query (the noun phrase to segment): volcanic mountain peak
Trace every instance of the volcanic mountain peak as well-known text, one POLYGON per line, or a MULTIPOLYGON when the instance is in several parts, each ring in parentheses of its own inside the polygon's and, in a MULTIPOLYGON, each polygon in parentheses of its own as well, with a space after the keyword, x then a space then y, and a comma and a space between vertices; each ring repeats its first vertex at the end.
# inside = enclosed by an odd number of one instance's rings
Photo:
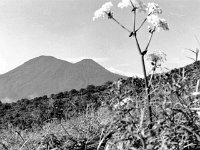
POLYGON ((42 56, 39 56, 35 58, 31 59, 23 64, 39 63, 71 63, 64 60, 58 59, 56 57, 50 56, 40 55, 42 56))
POLYGON ((23 64, 38 63, 45 63, 43 62, 48 63, 57 63, 55 62, 64 63, 75 64, 79 64, 86 65, 93 64, 100 65, 97 63, 92 59, 86 58, 88 59, 82 59, 81 61, 74 63, 69 62, 65 60, 62 60, 52 56, 40 55, 42 56, 39 56, 29 60, 30 61, 28 61, 23 64))
POLYGON ((78 89, 83 88, 90 84, 101 85, 108 81, 112 81, 116 80, 122 76, 110 72, 100 65, 91 59, 83 59, 82 61, 75 63, 71 63, 67 61, 58 59, 54 57, 50 56, 39 56, 28 61, 16 68, 0 76, 0 98, 3 99, 8 98, 17 100, 18 99, 36 96, 40 96, 47 95, 73 89, 78 89))
POLYGON ((83 59, 80 61, 76 63, 97 63, 92 59, 86 58, 88 59, 83 59))

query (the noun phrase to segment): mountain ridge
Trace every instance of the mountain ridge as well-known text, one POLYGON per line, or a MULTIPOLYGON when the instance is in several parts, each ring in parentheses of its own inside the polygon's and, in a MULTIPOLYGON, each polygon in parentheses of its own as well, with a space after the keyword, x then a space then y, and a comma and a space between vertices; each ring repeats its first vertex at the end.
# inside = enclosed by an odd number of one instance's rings
POLYGON ((67 61, 58 59, 52 56, 45 56, 44 55, 31 59, 23 64, 8 72, 0 76, 0 98, 3 99, 7 98, 15 101, 22 98, 33 98, 38 96, 47 95, 63 91, 74 89, 78 89, 86 87, 89 84, 100 85, 108 81, 113 81, 119 78, 124 78, 125 76, 118 75, 111 72, 107 70, 99 64, 94 61, 95 60, 89 59, 84 59, 76 63, 71 63, 67 61))

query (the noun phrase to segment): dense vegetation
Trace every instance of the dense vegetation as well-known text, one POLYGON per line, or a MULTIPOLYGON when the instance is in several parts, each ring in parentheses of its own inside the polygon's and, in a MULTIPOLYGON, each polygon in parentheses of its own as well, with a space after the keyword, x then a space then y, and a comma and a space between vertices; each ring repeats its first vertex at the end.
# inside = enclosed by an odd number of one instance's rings
POLYGON ((167 150, 169 149, 174 150, 178 149, 185 150, 194 148, 199 150, 200 140, 200 120, 196 112, 192 108, 198 105, 199 96, 193 96, 192 94, 195 90, 197 81, 200 77, 200 61, 182 68, 172 70, 166 73, 156 74, 153 76, 149 75, 148 78, 151 82, 151 105, 153 109, 153 117, 152 130, 149 130, 148 120, 145 109, 145 84, 143 79, 139 78, 134 78, 120 79, 115 82, 108 82, 104 85, 100 86, 89 85, 84 89, 61 92, 57 94, 53 94, 49 97, 45 96, 32 99, 31 100, 25 99, 20 100, 15 103, 0 103, 0 111, 1 135, 0 139, 5 142, 0 142, 4 149, 38 149, 42 146, 44 150, 56 148, 60 150, 77 149, 102 149, 117 150, 132 149, 167 150))
POLYGON ((61 92, 57 94, 53 94, 49 97, 45 96, 35 98, 30 100, 28 99, 21 99, 14 103, 0 103, 0 128, 2 129, 11 126, 17 127, 21 129, 30 129, 34 127, 41 126, 45 123, 54 119, 61 121, 61 119, 67 120, 80 114, 82 114, 86 111, 87 107, 92 107, 96 109, 100 106, 103 98, 104 94, 102 94, 108 87, 112 82, 108 82, 104 85, 100 86, 88 85, 85 89, 83 88, 78 91, 74 89, 70 91, 61 92))

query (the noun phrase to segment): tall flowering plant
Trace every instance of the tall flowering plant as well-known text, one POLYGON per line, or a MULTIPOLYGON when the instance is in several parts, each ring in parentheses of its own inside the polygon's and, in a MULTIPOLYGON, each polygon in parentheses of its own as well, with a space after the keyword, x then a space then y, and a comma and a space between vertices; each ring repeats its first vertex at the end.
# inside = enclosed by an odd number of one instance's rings
MULTIPOLYGON (((96 11, 95 11, 93 19, 94 21, 98 18, 107 16, 107 17, 115 22, 123 28, 129 35, 129 37, 133 37, 136 43, 137 48, 142 62, 143 71, 145 83, 145 88, 147 97, 146 106, 148 114, 149 122, 150 126, 152 122, 152 112, 150 104, 150 85, 147 78, 146 66, 145 65, 145 60, 144 58, 147 53, 149 49, 149 46, 152 40, 153 34, 157 31, 159 32, 161 29, 165 31, 170 29, 166 20, 162 18, 160 18, 161 13, 162 15, 162 10, 159 6, 158 4, 152 3, 143 3, 142 1, 138 0, 120 0, 122 1, 118 3, 118 7, 122 9, 125 8, 131 8, 131 9, 133 16, 133 27, 131 30, 126 27, 117 20, 114 16, 114 14, 112 10, 113 5, 112 2, 108 2, 104 4, 101 8, 96 11), (147 43, 144 49, 141 48, 140 43, 138 39, 138 34, 139 32, 146 22, 150 25, 148 25, 149 38, 147 43), (136 27, 136 17, 138 13, 143 12, 147 15, 138 27, 136 27)), ((161 55, 161 53, 153 53, 148 56, 148 59, 151 60, 154 69, 156 69, 156 66, 158 62, 162 62, 165 58, 161 58, 165 56, 166 55, 161 55)))

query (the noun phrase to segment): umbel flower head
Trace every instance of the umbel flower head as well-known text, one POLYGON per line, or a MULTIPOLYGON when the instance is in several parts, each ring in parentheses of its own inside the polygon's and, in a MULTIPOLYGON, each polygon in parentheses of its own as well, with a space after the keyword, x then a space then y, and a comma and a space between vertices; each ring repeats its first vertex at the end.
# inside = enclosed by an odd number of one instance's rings
POLYGON ((162 14, 162 10, 159 6, 158 4, 152 3, 148 3, 147 6, 146 10, 148 14, 148 15, 153 14, 162 14))
POLYGON ((147 22, 151 24, 151 25, 158 30, 156 31, 159 31, 161 27, 163 30, 169 30, 169 28, 168 24, 165 19, 160 18, 158 15, 152 14, 148 16, 147 17, 147 22))
POLYGON ((104 17, 107 12, 108 14, 111 13, 111 7, 113 6, 112 2, 108 2, 103 5, 102 6, 100 9, 96 10, 94 14, 93 21, 97 19, 97 18, 104 17))
POLYGON ((146 10, 146 4, 144 3, 140 0, 122 0, 119 4, 118 2, 118 7, 121 8, 125 8, 131 6, 132 6, 140 11, 146 12, 147 8, 146 10))
POLYGON ((148 15, 147 18, 147 22, 151 24, 153 27, 154 28, 158 31, 160 30, 161 27, 164 30, 169 30, 169 27, 165 19, 160 18, 160 17, 157 15, 162 14, 162 10, 159 6, 158 4, 152 3, 148 3, 147 8, 146 6, 146 11, 148 15))
POLYGON ((160 51, 155 51, 152 53, 148 55, 147 56, 147 60, 149 60, 153 66, 160 66, 162 62, 163 63, 165 60, 166 62, 166 54, 163 52, 159 50, 160 51))
MULTIPOLYGON (((151 24, 151 28, 153 28, 149 31, 156 31, 154 30, 160 31, 160 28, 164 30, 169 30, 169 28, 168 24, 165 19, 160 18, 160 17, 157 15, 162 14, 162 10, 159 6, 158 4, 154 3, 150 3, 146 4, 144 3, 140 0, 120 0, 122 1, 118 3, 118 7, 120 8, 133 7, 133 11, 138 10, 141 12, 142 11, 148 14, 146 20, 147 18, 147 22, 151 24)), ((94 13, 93 21, 97 19, 97 18, 104 17, 106 13, 107 14, 109 19, 110 18, 114 16, 112 16, 111 7, 113 6, 112 2, 107 2, 99 9, 94 13)))

